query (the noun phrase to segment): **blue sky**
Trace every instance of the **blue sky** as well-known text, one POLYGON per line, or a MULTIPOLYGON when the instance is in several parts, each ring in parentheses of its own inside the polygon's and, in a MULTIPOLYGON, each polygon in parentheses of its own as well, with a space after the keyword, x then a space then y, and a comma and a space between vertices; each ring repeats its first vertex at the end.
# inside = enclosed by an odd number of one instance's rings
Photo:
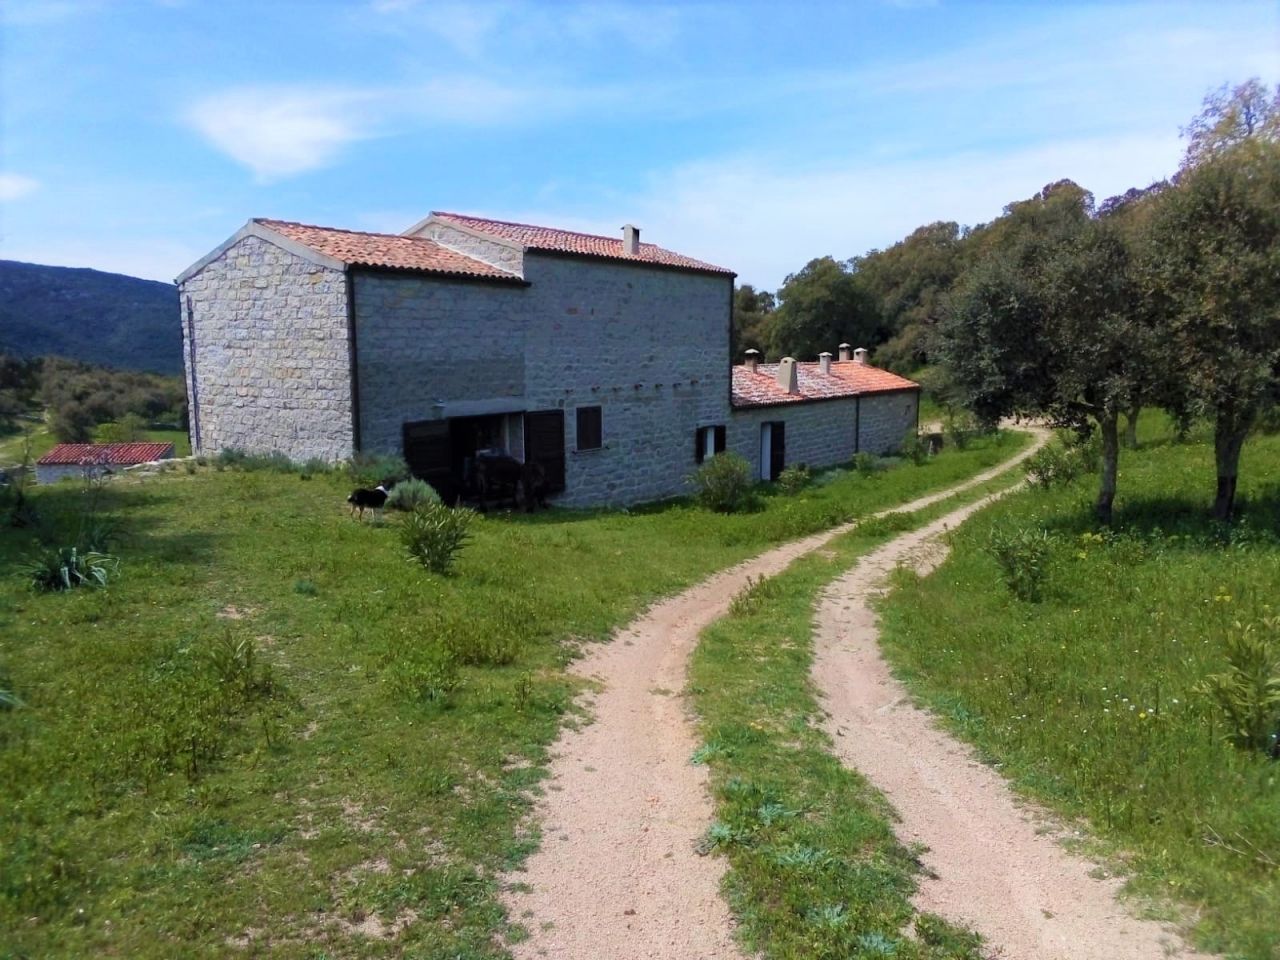
POLYGON ((256 215, 398 233, 435 208, 611 234, 626 221, 640 225, 644 239, 736 269, 741 281, 772 289, 815 255, 846 257, 891 244, 919 224, 944 219, 980 223, 1049 182, 1068 176, 1103 197, 1172 173, 1181 155, 1180 131, 1209 89, 1255 75, 1280 81, 1280 2, 1108 3, 871 0, 843 3, 439 3, 426 0, 218 0, 4 0, 0 13, 0 257, 97 268, 168 280, 256 215))

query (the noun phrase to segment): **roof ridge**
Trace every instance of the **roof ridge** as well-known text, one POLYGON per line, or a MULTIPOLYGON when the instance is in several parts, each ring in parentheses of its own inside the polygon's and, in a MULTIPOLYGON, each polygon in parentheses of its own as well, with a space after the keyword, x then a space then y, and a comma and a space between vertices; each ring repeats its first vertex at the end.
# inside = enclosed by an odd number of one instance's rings
MULTIPOLYGON (((496 224, 540 230, 546 230, 589 238, 621 243, 621 237, 597 234, 563 228, 485 217, 480 217, 469 214, 440 211, 431 211, 431 216, 450 217, 496 224)), ((641 246, 647 246, 657 249, 666 250, 652 243, 641 242, 641 246)), ((677 253, 667 250, 668 253, 677 253)))
POLYGON ((293 221, 270 218, 257 217, 253 218, 253 222, 266 225, 275 224, 334 232, 391 239, 418 241, 430 243, 438 245, 437 241, 422 236, 359 230, 293 221))

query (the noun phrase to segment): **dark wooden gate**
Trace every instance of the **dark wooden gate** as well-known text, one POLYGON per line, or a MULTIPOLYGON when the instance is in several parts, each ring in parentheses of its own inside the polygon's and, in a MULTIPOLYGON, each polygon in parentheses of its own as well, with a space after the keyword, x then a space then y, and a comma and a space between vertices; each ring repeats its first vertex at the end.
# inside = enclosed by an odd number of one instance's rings
POLYGON ((525 413, 524 425, 525 461, 542 465, 545 472, 548 494, 562 492, 565 488, 565 449, 564 414, 561 409, 525 413))
POLYGON ((447 503, 455 502, 460 492, 459 485, 452 466, 452 452, 450 426, 447 420, 405 422, 403 429, 403 447, 404 457, 413 475, 430 483, 447 503))

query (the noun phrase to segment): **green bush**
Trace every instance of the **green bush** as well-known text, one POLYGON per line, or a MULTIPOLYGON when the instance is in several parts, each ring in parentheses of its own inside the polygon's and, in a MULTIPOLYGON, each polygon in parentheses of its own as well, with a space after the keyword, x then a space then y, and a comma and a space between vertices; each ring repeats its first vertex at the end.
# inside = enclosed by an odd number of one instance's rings
POLYGON ((409 514, 401 529, 401 538, 410 556, 435 573, 446 574, 451 570, 460 552, 470 538, 469 527, 476 516, 475 512, 465 508, 451 509, 439 503, 428 502, 420 505, 409 514))
POLYGON ((721 513, 734 513, 746 510, 754 505, 755 497, 751 466, 746 459, 736 453, 725 452, 716 454, 704 462, 689 478, 689 483, 694 487, 696 501, 704 508, 721 513))
POLYGON ((1241 749, 1256 750, 1274 758, 1280 756, 1280 617, 1272 617, 1236 629, 1228 638, 1226 646, 1227 671, 1209 676, 1196 689, 1215 704, 1227 720, 1229 741, 1241 749))
POLYGON ((112 556, 72 546, 46 548, 37 554, 30 562, 27 569, 33 588, 46 592, 68 590, 83 586, 92 587, 103 587, 118 570, 119 561, 112 556))
POLYGON ((1031 482, 1042 489, 1048 490, 1068 484, 1079 477, 1096 471, 1100 455, 1096 442, 1088 439, 1081 441, 1072 434, 1060 434, 1058 438, 1044 446, 1026 461, 1025 470, 1031 482))
POLYGON ((354 456, 347 466, 350 477, 357 486, 371 488, 381 484, 388 488, 410 478, 411 473, 407 464, 403 458, 397 455, 362 454, 354 456))
POLYGON ((791 495, 798 493, 810 484, 812 477, 809 469, 805 463, 784 468, 777 479, 777 486, 784 494, 791 495))
POLYGON ((858 452, 852 459, 852 465, 854 470, 861 475, 865 476, 869 476, 875 473, 880 467, 878 459, 875 455, 867 452, 858 452))
POLYGON ((1046 578, 1052 543, 1048 534, 1045 530, 1014 530, 998 527, 991 530, 986 549, 1000 567, 1003 581, 1013 595, 1022 601, 1037 602, 1041 599, 1043 583, 1046 578))
POLYGON ((438 493, 430 484, 423 480, 415 478, 411 478, 397 483, 390 491, 385 506, 390 509, 408 512, 414 510, 420 505, 427 503, 439 504, 442 502, 438 493))
POLYGON ((926 462, 930 455, 929 445, 913 428, 904 435, 899 447, 899 453, 916 465, 921 465, 926 462))

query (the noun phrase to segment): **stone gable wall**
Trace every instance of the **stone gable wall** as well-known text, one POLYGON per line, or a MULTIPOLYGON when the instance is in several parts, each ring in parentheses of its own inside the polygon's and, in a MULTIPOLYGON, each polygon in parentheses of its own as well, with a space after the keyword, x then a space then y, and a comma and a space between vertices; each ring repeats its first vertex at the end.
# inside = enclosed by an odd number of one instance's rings
POLYGON ((439 221, 434 221, 427 224, 414 235, 433 240, 455 251, 508 271, 517 276, 523 276, 524 255, 521 249, 480 237, 439 221))
POLYGON ((281 452, 296 460, 317 457, 335 461, 352 453, 352 417, 344 272, 312 263, 253 235, 241 240, 179 286, 189 395, 199 400, 192 414, 192 452, 215 453, 230 446, 257 453, 281 452), (195 332, 194 354, 187 324, 188 297, 191 303, 195 332))

